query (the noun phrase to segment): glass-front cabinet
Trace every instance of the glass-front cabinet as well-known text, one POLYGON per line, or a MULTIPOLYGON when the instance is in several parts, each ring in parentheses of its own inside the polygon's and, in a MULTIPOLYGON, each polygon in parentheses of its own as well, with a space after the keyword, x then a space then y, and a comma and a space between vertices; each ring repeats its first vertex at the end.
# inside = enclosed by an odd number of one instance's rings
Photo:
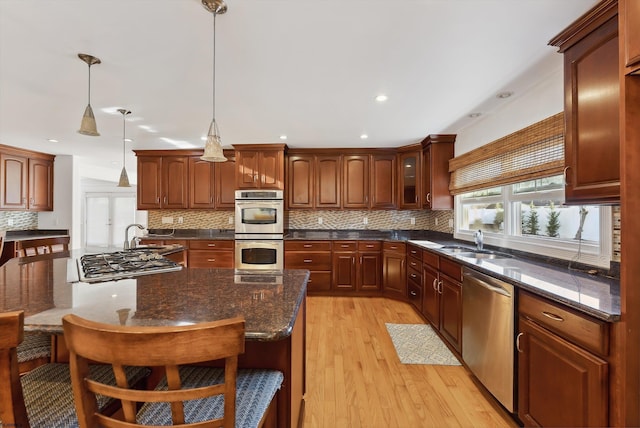
POLYGON ((399 154, 399 209, 420 209, 422 202, 420 198, 421 194, 421 172, 422 164, 421 166, 422 149, 420 145, 416 145, 408 148, 410 150, 399 154))

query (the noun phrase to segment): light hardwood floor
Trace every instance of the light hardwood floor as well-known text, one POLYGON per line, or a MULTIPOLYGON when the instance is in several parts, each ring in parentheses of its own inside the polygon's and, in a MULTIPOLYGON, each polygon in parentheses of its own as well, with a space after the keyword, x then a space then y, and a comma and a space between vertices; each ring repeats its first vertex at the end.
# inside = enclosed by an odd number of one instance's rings
POLYGON ((407 428, 422 427, 514 427, 518 426, 501 407, 489 400, 463 366, 401 365, 384 323, 424 323, 409 304, 382 298, 307 297, 307 375, 305 427, 360 427, 364 428, 389 427, 407 428))

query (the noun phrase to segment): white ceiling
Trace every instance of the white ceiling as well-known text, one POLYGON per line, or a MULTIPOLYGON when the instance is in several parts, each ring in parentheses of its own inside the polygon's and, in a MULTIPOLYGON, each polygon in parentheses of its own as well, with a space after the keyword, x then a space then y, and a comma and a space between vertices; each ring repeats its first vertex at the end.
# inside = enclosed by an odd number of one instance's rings
MULTIPOLYGON (((286 134, 288 147, 396 147, 413 143, 432 133, 456 133, 474 121, 466 115, 479 110, 485 114, 501 102, 495 95, 503 91, 514 91, 514 97, 561 66, 561 55, 546 42, 598 2, 589 0, 227 0, 229 12, 216 18, 216 115, 224 146, 241 143, 280 143, 279 135, 286 134), (377 103, 373 98, 381 92, 389 96, 385 103, 377 103), (364 132, 370 136, 366 141, 359 138, 364 132)), ((133 112, 127 119, 127 149, 158 149, 201 147, 212 117, 213 15, 203 8, 200 0, 0 0, 0 143, 56 154, 77 154, 87 164, 118 169, 122 167, 122 116, 115 109, 126 108, 133 112), (87 100, 88 66, 77 57, 78 52, 98 56, 103 62, 91 68, 91 101, 101 137, 89 137, 77 133, 87 100)), ((127 169, 136 166, 133 154, 127 154, 127 169)))

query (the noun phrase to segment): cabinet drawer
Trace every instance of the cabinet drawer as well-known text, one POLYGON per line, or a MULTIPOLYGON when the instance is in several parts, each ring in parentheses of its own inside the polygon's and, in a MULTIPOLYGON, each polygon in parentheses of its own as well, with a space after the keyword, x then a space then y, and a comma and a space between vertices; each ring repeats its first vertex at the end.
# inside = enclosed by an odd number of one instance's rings
POLYGON ((407 254, 412 257, 422 260, 422 249, 416 246, 409 244, 407 247, 407 254))
POLYGON ((413 257, 408 257, 407 262, 409 268, 412 268, 421 271, 422 269, 422 261, 417 259, 413 257))
POLYGON ((331 288, 331 279, 332 275, 330 271, 310 271, 310 277, 308 282, 307 289, 309 292, 318 291, 329 291, 331 288))
POLYGON ((417 285, 412 282, 408 282, 408 297, 409 301, 421 311, 422 311, 422 287, 417 285))
POLYGON ((463 277, 462 276, 462 267, 457 263, 453 261, 443 257, 440 260, 440 271, 448 276, 458 282, 462 282, 463 277))
POLYGON ((525 292, 520 292, 519 305, 519 314, 525 316, 568 340, 602 356, 607 356, 609 351, 609 328, 606 322, 592 318, 571 309, 525 292))
POLYGON ((439 255, 430 251, 423 251, 422 257, 422 261, 427 264, 437 269, 439 269, 439 259, 440 259, 439 255))
POLYGON ((380 251, 382 247, 382 245, 381 241, 359 241, 358 244, 358 250, 361 251, 380 251))
POLYGON ((284 240, 285 251, 331 251, 331 241, 290 241, 284 240))
POLYGON ((290 269, 326 270, 331 270, 332 266, 332 257, 330 252, 285 252, 285 268, 290 269))
POLYGON ((189 268, 234 268, 234 256, 233 252, 227 251, 217 251, 195 250, 190 250, 188 254, 188 264, 189 268))
POLYGON ((334 251, 356 251, 357 249, 357 242, 351 241, 334 241, 334 245, 333 247, 334 251))
POLYGON ((189 249, 202 250, 233 250, 235 245, 235 240, 190 240, 189 243, 189 249))
POLYGON ((422 283, 422 272, 413 268, 409 268, 408 270, 407 268, 407 278, 412 281, 414 281, 417 285, 421 285, 422 283))
POLYGON ((390 242, 386 241, 384 242, 383 243, 383 250, 385 251, 389 251, 398 252, 404 254, 406 253, 406 244, 402 242, 390 242))

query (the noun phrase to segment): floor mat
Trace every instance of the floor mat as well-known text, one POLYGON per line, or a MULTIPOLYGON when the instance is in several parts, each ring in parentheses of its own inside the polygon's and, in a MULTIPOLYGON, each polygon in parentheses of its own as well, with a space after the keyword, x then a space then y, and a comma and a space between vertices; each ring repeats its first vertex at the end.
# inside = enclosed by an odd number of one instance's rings
POLYGON ((386 323, 387 329, 394 345, 400 361, 405 364, 421 364, 444 365, 461 365, 458 360, 428 324, 398 324, 386 323))

